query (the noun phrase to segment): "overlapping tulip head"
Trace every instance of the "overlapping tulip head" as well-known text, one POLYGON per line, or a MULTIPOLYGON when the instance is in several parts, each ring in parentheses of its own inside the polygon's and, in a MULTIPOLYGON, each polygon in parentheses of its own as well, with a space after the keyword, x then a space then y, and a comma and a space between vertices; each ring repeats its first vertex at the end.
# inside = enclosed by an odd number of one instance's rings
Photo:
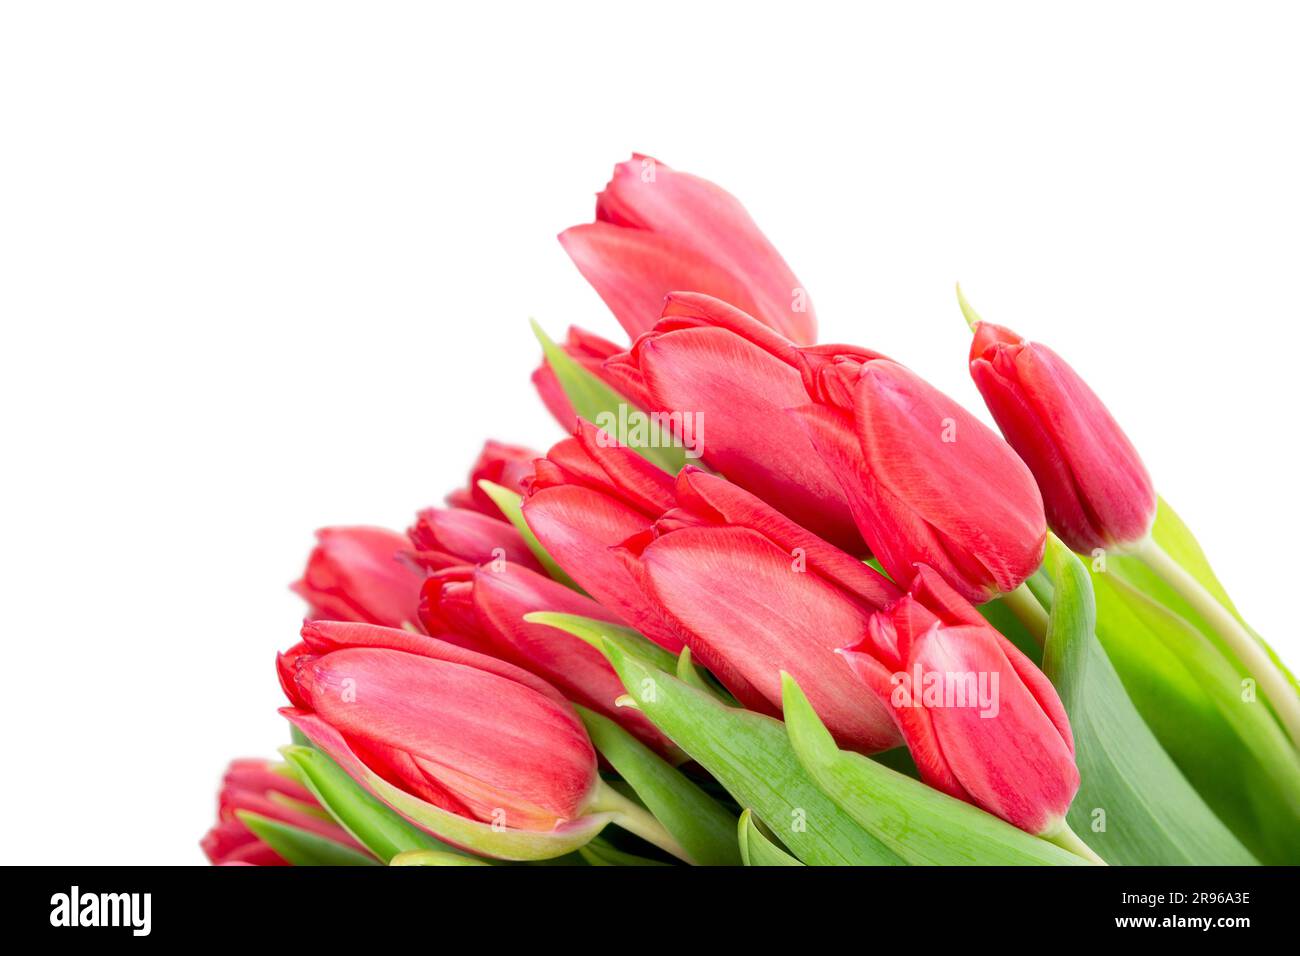
POLYGON ((898 745, 900 736, 884 706, 861 696, 849 671, 835 653, 847 634, 862 633, 873 612, 900 594, 892 584, 859 561, 808 532, 754 496, 723 479, 689 466, 678 477, 675 489, 676 507, 646 531, 628 540, 619 554, 638 569, 638 576, 657 605, 676 622, 692 652, 746 707, 770 714, 779 713, 782 670, 797 678, 835 738, 844 746, 869 753, 898 745))
POLYGON ((402 560, 401 555, 410 548, 406 539, 396 532, 374 527, 330 527, 316 531, 317 544, 311 554, 302 577, 290 587, 309 603, 309 617, 332 620, 353 621, 399 627, 417 620, 419 587, 423 576, 402 560))
POLYGON ((1031 473, 1009 445, 954 401, 905 367, 872 351, 840 346, 820 346, 799 350, 804 384, 813 402, 797 412, 820 456, 839 478, 862 536, 888 573, 899 583, 909 585, 919 564, 929 565, 968 600, 978 603, 1016 588, 1039 567, 1044 553, 1047 529, 1042 500, 1031 473))
POLYGON ((914 577, 912 591, 872 617, 862 641, 842 651, 853 671, 893 716, 926 783, 978 806, 1033 834, 1051 834, 1059 829, 1079 784, 1069 720, 1051 681, 935 572, 922 566, 914 577))
POLYGON ((577 421, 573 437, 557 443, 536 465, 521 509, 529 527, 548 552, 580 586, 623 621, 670 651, 678 652, 684 644, 672 624, 648 598, 634 572, 611 550, 628 538, 649 528, 658 517, 674 506, 673 479, 632 450, 617 443, 608 433, 585 421, 577 421))
POLYGON ((702 462, 776 507, 810 531, 853 553, 867 551, 853 519, 848 499, 831 468, 819 458, 793 411, 809 402, 800 374, 795 344, 733 306, 704 294, 674 292, 665 300, 660 321, 627 352, 610 358, 605 365, 622 394, 641 395, 648 411, 695 416, 702 425, 702 462))
POLYGON ((1070 365, 1048 347, 1024 340, 1010 330, 988 322, 976 321, 969 361, 970 373, 1005 437, 1028 465, 1039 485, 1051 527, 1072 550, 1089 554, 1096 549, 1122 549, 1148 536, 1158 507, 1154 487, 1138 453, 1103 403, 1070 365))
POLYGON ((485 480, 517 492, 521 492, 525 481, 532 471, 532 462, 539 454, 530 448, 489 439, 472 465, 467 485, 452 492, 447 497, 447 503, 455 508, 472 509, 498 521, 504 520, 498 507, 479 485, 480 480, 485 480))
POLYGON ((324 816, 318 803, 306 788, 265 760, 239 759, 231 762, 223 778, 218 800, 218 820, 202 839, 200 845, 210 862, 219 865, 285 866, 288 862, 252 831, 240 817, 248 813, 304 831, 360 853, 367 853, 353 838, 336 823, 324 816))
POLYGON ((414 814, 411 807, 439 811, 472 821, 526 831, 549 831, 581 816, 597 784, 595 753, 579 720, 561 695, 543 680, 511 664, 421 634, 355 623, 309 622, 303 626, 301 643, 277 658, 281 683, 292 705, 281 711, 311 740, 381 798, 439 835, 427 820, 439 814, 414 814))
POLYGON ((616 624, 615 616, 598 602, 534 571, 509 562, 477 565, 463 565, 433 574, 422 587, 421 621, 430 634, 445 635, 446 640, 504 659, 546 680, 572 701, 610 717, 662 754, 671 750, 667 738, 638 710, 616 706, 616 700, 624 694, 624 687, 602 653, 578 637, 545 624, 525 621, 525 616, 538 611, 565 614, 616 624))
POLYGON ((817 324, 810 300, 789 267, 735 198, 714 184, 641 155, 616 166, 613 177, 597 199, 595 222, 569 228, 558 237, 567 252, 631 337, 651 327, 666 294, 679 289, 699 290, 733 303, 798 343, 815 342, 817 324))

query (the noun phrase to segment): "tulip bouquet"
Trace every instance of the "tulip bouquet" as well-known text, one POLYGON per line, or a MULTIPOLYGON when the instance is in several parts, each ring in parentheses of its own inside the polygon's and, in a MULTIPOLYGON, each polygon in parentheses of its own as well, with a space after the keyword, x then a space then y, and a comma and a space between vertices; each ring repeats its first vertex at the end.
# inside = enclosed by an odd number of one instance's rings
POLYGON ((731 195, 703 180, 635 155, 598 196, 595 221, 565 230, 559 240, 627 333, 616 343, 575 327, 560 344, 536 329, 545 357, 532 382, 568 435, 543 453, 490 440, 446 506, 420 511, 406 534, 368 527, 324 528, 295 589, 307 603, 306 623, 276 658, 293 740, 278 763, 240 759, 228 768, 205 853, 220 864, 540 865, 1273 864, 1300 863, 1300 697, 1294 677, 1237 612, 1185 524, 1158 495, 1135 447, 1084 379, 1054 351, 980 318, 957 291, 971 333, 968 367, 1000 435, 900 362, 864 347, 817 343, 813 305, 789 267, 731 195))

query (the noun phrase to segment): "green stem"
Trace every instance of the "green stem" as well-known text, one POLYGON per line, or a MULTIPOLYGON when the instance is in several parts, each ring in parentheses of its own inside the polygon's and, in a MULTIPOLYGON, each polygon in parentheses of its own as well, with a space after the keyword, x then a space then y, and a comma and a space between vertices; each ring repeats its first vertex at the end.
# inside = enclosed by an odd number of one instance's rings
POLYGON ((1030 590, 1027 583, 1022 583, 1016 589, 1001 596, 1003 602, 1032 635, 1040 646, 1045 646, 1049 620, 1048 614, 1030 590))
POLYGON ((687 863, 694 863, 689 855, 654 816, 639 804, 620 793, 602 779, 598 784, 589 808, 590 812, 609 812, 613 814, 612 822, 687 863))
POLYGON ((1063 818, 1058 828, 1053 832, 1042 834, 1041 838, 1083 858, 1096 865, 1105 866, 1109 865, 1104 860, 1075 834, 1063 818))
POLYGON ((1221 638, 1241 663, 1247 675, 1254 678, 1294 745, 1300 748, 1300 699, 1284 676, 1257 641, 1234 615, 1193 576, 1156 543, 1154 538, 1149 537, 1137 546, 1136 555, 1191 605, 1221 638))

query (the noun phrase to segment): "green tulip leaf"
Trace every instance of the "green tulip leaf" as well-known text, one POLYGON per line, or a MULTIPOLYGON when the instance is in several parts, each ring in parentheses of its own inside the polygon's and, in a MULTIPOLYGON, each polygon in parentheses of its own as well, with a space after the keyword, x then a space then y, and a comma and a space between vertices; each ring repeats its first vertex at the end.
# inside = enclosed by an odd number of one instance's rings
POLYGON ((784 851, 762 830, 750 809, 745 809, 738 822, 738 841, 741 859, 744 866, 804 866, 801 862, 784 851))
POLYGON ((754 808, 798 859, 810 865, 900 865, 902 860, 858 825, 817 787, 799 765, 779 720, 725 705, 710 694, 691 687, 668 671, 652 667, 608 641, 604 650, 636 706, 671 739, 703 767, 743 806, 754 808))
POLYGON ((685 464, 685 452, 679 441, 665 433, 653 416, 645 416, 646 432, 644 441, 636 441, 625 426, 633 421, 633 415, 646 415, 627 399, 573 359, 546 335, 537 322, 531 321, 532 329, 542 346, 545 358, 578 416, 603 428, 607 422, 618 423, 617 427, 604 429, 619 442, 631 448, 647 460, 671 474, 677 474, 685 464), (627 411, 619 415, 620 405, 627 411))
POLYGON ((974 806, 954 798, 859 754, 840 750, 794 679, 783 673, 783 705, 787 730, 796 755, 810 775, 849 815, 905 862, 916 865, 1086 865, 1087 861, 1049 842, 1031 835, 974 806))
POLYGON ((1048 543, 1047 562, 1054 583, 1047 643, 1044 654, 1044 671, 1054 683, 1071 720, 1081 785, 1067 817, 1068 824, 1103 858, 1116 865, 1248 865, 1257 862, 1192 787, 1138 713, 1103 648, 1094 636, 1095 608, 1091 583, 1083 564, 1053 535, 1048 543))
POLYGON ((294 745, 282 748, 281 752, 301 781, 333 819, 355 839, 382 860, 387 862, 402 852, 431 850, 457 852, 409 822, 377 799, 358 784, 331 758, 313 746, 294 745))
POLYGON ((735 843, 735 818, 678 770, 660 757, 609 718, 579 706, 575 706, 596 748, 631 787, 641 801, 698 865, 738 865, 740 861, 735 843))
POLYGON ((378 865, 374 858, 328 838, 301 828, 248 811, 236 811, 237 818, 256 836, 289 864, 295 866, 369 866, 378 865))

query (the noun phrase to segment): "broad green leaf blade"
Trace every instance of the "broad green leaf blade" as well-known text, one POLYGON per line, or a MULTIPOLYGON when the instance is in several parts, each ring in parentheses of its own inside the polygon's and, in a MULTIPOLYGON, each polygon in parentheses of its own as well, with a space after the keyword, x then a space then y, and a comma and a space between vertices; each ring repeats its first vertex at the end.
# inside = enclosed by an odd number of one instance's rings
POLYGON ((288 863, 294 866, 371 866, 378 865, 375 859, 354 849, 312 832, 248 811, 240 810, 235 813, 243 824, 288 863))
POLYGON ((753 808, 801 862, 813 865, 900 865, 902 861, 862 828, 820 791, 799 765, 780 723, 768 717, 724 705, 715 698, 684 683, 666 671, 653 668, 608 642, 604 649, 633 701, 664 733, 715 777, 741 805, 753 808))
POLYGON ((738 822, 738 840, 741 859, 744 866, 803 866, 803 864, 780 848, 760 829, 750 809, 745 809, 738 822))
POLYGON ((519 493, 485 479, 480 479, 477 484, 493 501, 504 516, 519 532, 530 550, 552 579, 582 593, 582 589, 573 580, 554 560, 545 549, 528 526, 522 513, 522 497, 519 493))
POLYGON ((302 783, 341 827, 382 861, 389 861, 397 854, 410 851, 431 850, 457 852, 413 825, 365 790, 328 756, 312 746, 285 746, 281 752, 302 783))
POLYGON ((523 617, 526 622, 541 624, 556 628, 579 638, 603 653, 605 640, 613 643, 626 653, 644 661, 650 666, 663 670, 674 670, 678 660, 673 654, 646 638, 634 629, 578 615, 553 612, 530 612, 523 617))
POLYGON ((610 719, 580 706, 576 706, 595 747, 632 788, 645 806, 672 835, 697 865, 739 865, 739 859, 735 839, 736 819, 680 772, 610 719))
POLYGON ((480 859, 462 854, 433 850, 414 850, 400 853, 393 857, 389 863, 390 866, 490 866, 488 862, 480 859))
POLYGON ((792 677, 783 674, 783 708, 790 741, 800 761, 817 783, 857 822, 908 863, 916 865, 1086 865, 1086 860, 1033 836, 976 807, 953 798, 856 753, 841 751, 792 677))
POLYGON ((626 445, 655 465, 672 474, 679 472, 686 462, 684 448, 650 416, 575 361, 548 337, 536 321, 531 321, 532 328, 542 346, 545 358, 578 416, 602 428, 622 444, 626 445), (635 440, 627 426, 633 415, 645 416, 646 434, 644 441, 635 440))
POLYGON ((1070 717, 1082 785, 1066 817, 1072 829, 1108 862, 1118 865, 1247 865, 1258 862, 1209 808, 1166 753, 1134 707, 1107 655, 1094 635, 1095 613, 1091 582, 1081 562, 1054 536, 1049 538, 1047 561, 1054 583, 1048 639, 1044 655, 1044 670, 1056 687, 1070 717))
POLYGON ((659 860, 654 860, 617 849, 599 837, 594 839, 578 851, 582 858, 591 866, 671 866, 672 864, 659 860))

